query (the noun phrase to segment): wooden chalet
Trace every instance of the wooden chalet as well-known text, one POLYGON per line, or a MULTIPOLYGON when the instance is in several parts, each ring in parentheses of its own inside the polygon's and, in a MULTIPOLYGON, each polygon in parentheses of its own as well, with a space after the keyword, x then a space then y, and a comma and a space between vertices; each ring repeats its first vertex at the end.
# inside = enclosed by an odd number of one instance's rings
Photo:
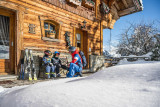
POLYGON ((9 74, 18 74, 18 70, 20 69, 20 61, 22 52, 25 48, 32 49, 36 53, 38 53, 34 55, 39 55, 39 53, 43 54, 43 51, 48 49, 53 52, 58 51, 62 53, 67 54, 69 45, 78 47, 84 52, 87 59, 88 64, 87 69, 92 67, 91 63, 96 62, 95 57, 89 57, 91 56, 95 56, 97 57, 103 55, 103 29, 113 29, 114 24, 120 17, 140 11, 143 9, 141 0, 0 0, 0 75, 9 74))

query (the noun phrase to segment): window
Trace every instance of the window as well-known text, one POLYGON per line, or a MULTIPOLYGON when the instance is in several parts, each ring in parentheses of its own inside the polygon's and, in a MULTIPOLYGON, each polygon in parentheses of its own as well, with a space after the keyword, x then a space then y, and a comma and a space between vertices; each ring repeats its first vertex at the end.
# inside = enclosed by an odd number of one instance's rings
POLYGON ((45 37, 56 38, 57 38, 56 31, 56 25, 53 24, 49 22, 44 22, 44 27, 45 33, 45 37))
POLYGON ((42 38, 43 40, 44 38, 48 40, 49 40, 49 39, 53 41, 55 39, 60 39, 60 33, 61 25, 58 23, 52 20, 44 20, 42 23, 42 35, 43 33, 42 38))
POLYGON ((81 48, 81 35, 80 34, 76 34, 76 43, 77 47, 81 48))

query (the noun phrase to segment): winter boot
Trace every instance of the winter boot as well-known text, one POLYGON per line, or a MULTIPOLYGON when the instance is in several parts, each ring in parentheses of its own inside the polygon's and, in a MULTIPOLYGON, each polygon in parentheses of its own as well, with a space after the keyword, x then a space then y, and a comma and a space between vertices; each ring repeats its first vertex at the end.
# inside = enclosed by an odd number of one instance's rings
POLYGON ((50 79, 50 73, 46 73, 46 78, 49 79, 50 79))
POLYGON ((56 76, 56 74, 55 73, 51 73, 51 77, 55 78, 56 76))
POLYGON ((79 76, 82 77, 83 76, 81 71, 80 73, 79 71, 79 76))
POLYGON ((58 72, 57 77, 61 77, 61 76, 58 72))

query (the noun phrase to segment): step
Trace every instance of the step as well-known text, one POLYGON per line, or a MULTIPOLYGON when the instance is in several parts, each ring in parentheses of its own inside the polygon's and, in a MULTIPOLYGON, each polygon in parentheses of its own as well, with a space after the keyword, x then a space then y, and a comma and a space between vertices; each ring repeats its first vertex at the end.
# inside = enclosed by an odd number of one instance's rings
POLYGON ((18 76, 19 75, 0 75, 0 81, 11 80, 17 80, 18 76))
POLYGON ((84 69, 83 68, 82 73, 86 73, 90 72, 90 69, 84 69))

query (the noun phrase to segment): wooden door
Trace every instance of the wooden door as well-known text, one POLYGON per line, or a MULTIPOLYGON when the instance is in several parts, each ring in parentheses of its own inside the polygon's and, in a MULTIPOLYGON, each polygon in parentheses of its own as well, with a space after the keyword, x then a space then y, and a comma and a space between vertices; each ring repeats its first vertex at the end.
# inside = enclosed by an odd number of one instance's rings
POLYGON ((1 8, 0 9, 0 75, 13 74, 14 72, 14 54, 15 56, 14 52, 15 48, 14 50, 14 29, 13 31, 14 27, 14 12, 12 12, 12 11, 1 8))
POLYGON ((82 31, 79 29, 76 30, 75 41, 75 46, 78 47, 81 51, 85 51, 83 49, 83 31, 82 31))
MULTIPOLYGON (((87 60, 88 65, 89 65, 89 61, 88 50, 88 36, 86 31, 82 31, 81 29, 76 29, 75 40, 75 46, 77 47, 82 51, 83 51, 87 60)), ((90 67, 88 66, 86 67, 84 68, 86 68, 90 67)))

